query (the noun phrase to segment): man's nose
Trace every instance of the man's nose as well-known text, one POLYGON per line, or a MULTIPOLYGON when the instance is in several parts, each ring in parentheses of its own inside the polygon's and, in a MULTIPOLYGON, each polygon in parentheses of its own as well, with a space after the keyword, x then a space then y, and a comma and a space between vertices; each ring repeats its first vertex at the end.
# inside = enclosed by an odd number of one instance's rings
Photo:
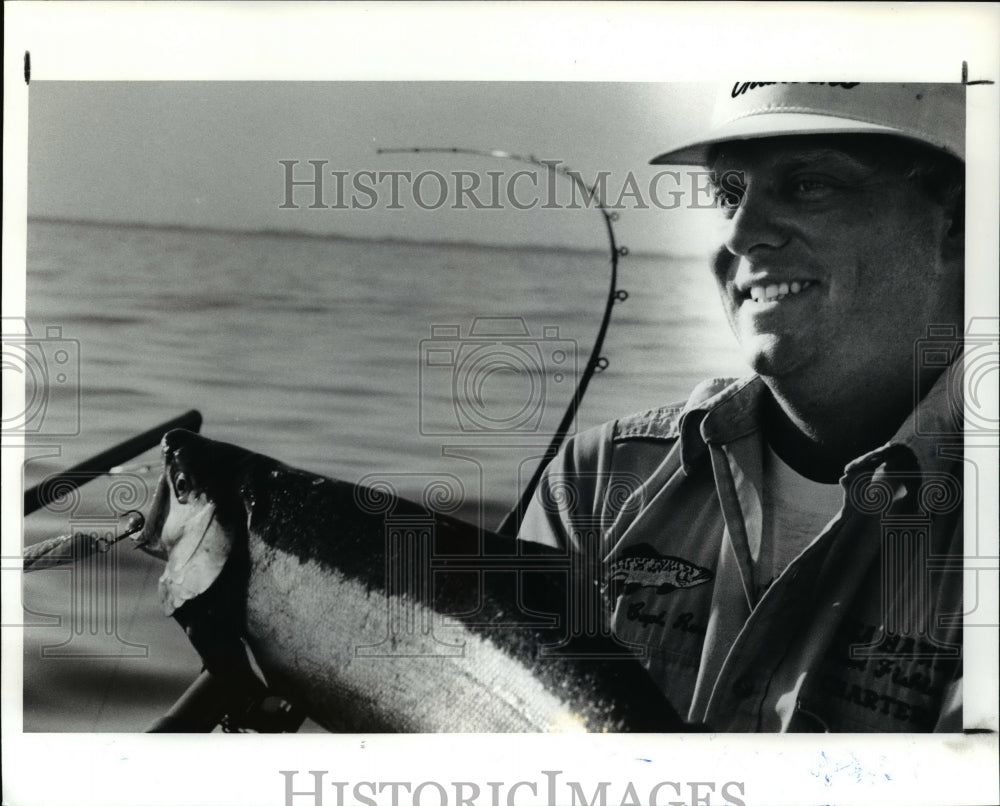
POLYGON ((787 241, 786 229, 782 222, 781 205, 765 185, 748 183, 733 214, 728 221, 723 244, 734 255, 745 257, 752 257, 769 248, 779 248, 787 241))

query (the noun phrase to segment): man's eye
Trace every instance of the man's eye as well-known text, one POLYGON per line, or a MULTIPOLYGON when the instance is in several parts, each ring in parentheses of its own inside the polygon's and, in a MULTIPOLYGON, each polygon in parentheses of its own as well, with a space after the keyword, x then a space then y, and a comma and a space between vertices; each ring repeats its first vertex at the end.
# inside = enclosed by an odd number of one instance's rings
POLYGON ((825 189, 829 187, 828 183, 822 180, 812 179, 804 179, 797 181, 795 187, 800 192, 811 192, 825 189))
POLYGON ((840 187, 839 183, 827 177, 810 176, 792 178, 786 185, 786 191, 789 196, 796 199, 813 200, 826 198, 840 187))
POLYGON ((746 178, 744 172, 737 170, 727 170, 717 172, 714 177, 713 187, 716 206, 720 209, 729 217, 735 214, 742 203, 746 192, 746 178))
POLYGON ((716 205, 721 209, 729 211, 733 211, 738 208, 742 197, 737 193, 731 190, 720 187, 716 187, 713 192, 716 205))
POLYGON ((735 213, 741 204, 746 191, 745 179, 741 172, 733 171, 727 171, 718 175, 712 185, 715 206, 730 215, 735 213))

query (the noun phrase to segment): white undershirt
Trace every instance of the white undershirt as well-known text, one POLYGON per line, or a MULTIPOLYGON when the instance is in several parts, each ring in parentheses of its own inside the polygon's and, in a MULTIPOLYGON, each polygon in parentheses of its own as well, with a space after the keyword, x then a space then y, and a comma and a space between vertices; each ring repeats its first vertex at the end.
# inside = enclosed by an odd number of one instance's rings
POLYGON ((799 474, 784 462, 768 445, 764 457, 763 470, 764 507, 762 536, 756 571, 758 588, 765 589, 803 549, 811 543, 842 506, 842 492, 839 483, 826 484, 813 481, 799 474))

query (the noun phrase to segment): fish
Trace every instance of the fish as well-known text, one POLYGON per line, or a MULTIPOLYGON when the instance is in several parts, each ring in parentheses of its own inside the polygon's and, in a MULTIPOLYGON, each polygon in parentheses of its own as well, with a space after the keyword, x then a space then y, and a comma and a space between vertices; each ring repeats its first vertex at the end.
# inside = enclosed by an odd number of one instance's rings
POLYGON ((694 587, 713 580, 712 572, 680 558, 658 553, 649 543, 640 543, 624 550, 611 562, 608 576, 607 593, 609 605, 623 594, 631 594, 643 588, 653 589, 657 594, 666 594, 678 589, 694 587))
POLYGON ((269 691, 293 704, 318 725, 333 732, 673 732, 689 730, 642 665, 643 648, 624 644, 599 626, 600 584, 581 562, 558 550, 494 533, 378 488, 319 476, 255 452, 184 430, 172 430, 161 439, 163 469, 143 530, 132 539, 145 551, 166 563, 158 588, 163 612, 182 623, 210 670, 246 675, 246 650, 269 691))

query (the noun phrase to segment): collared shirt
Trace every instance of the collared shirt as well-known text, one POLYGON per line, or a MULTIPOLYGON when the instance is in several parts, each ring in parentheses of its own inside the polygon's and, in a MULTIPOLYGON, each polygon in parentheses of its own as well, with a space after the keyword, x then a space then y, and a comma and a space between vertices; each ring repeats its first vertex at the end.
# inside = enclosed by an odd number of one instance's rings
POLYGON ((843 504, 827 525, 762 593, 754 583, 754 563, 763 525, 761 402, 767 390, 759 376, 739 381, 709 381, 699 386, 686 403, 624 418, 576 435, 549 465, 523 521, 519 537, 591 556, 599 567, 606 631, 635 650, 676 711, 717 731, 917 731, 961 730, 962 571, 953 561, 963 555, 961 434, 954 413, 952 369, 939 378, 890 442, 848 464, 841 480, 843 504))

